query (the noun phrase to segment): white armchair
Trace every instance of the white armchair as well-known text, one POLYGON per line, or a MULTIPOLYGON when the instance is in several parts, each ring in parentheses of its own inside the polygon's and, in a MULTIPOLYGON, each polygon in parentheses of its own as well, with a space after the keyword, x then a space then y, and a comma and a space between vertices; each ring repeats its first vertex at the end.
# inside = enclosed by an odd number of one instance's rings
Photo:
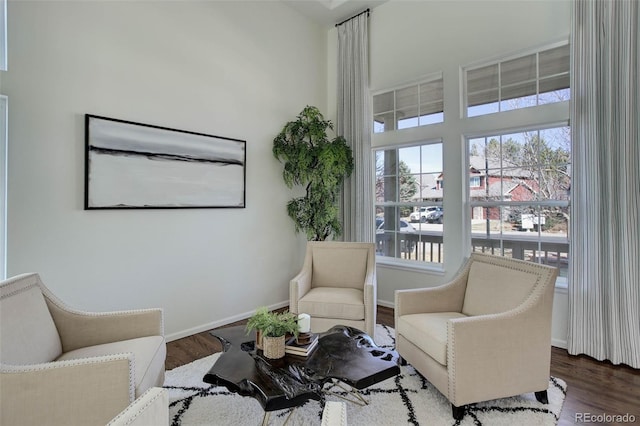
POLYGON ((497 256, 474 253, 450 283, 438 287, 395 291, 396 351, 432 383, 452 404, 452 415, 459 420, 464 416, 465 406, 472 403, 534 392, 538 401, 546 403, 550 371, 551 337, 551 318, 555 281, 558 271, 553 267, 497 256))
POLYGON ((100 313, 82 312, 68 307, 46 288, 37 274, 24 274, 0 282, 0 425, 105 425, 148 389, 163 384, 166 349, 163 327, 163 314, 161 309, 149 309, 100 313))
POLYGON ((300 273, 290 281, 290 311, 296 313, 308 313, 311 317, 311 331, 316 332, 323 332, 338 324, 354 327, 363 331, 373 338, 376 321, 376 280, 375 247, 374 243, 336 242, 308 242, 304 264, 300 273))

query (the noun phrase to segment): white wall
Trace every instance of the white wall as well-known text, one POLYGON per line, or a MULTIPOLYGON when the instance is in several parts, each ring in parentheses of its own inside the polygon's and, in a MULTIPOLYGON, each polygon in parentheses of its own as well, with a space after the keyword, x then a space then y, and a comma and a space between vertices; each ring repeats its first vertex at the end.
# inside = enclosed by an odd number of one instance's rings
POLYGON ((292 221, 286 216, 285 203, 292 195, 281 179, 282 166, 271 155, 272 140, 285 122, 291 120, 307 103, 326 109, 326 30, 311 23, 280 2, 121 2, 9 1, 9 71, 2 75, 2 92, 9 96, 8 276, 37 270, 51 290, 72 306, 95 311, 159 306, 165 308, 165 328, 169 339, 188 334, 237 318, 261 305, 277 306, 288 302, 288 280, 298 271, 303 259, 304 237, 294 234, 292 221), (84 113, 247 140, 246 209, 211 209, 108 211, 84 211, 84 113))
MULTIPOLYGON (((445 282, 455 274, 468 252, 468 232, 459 224, 463 223, 463 181, 464 149, 460 134, 472 130, 461 118, 460 93, 460 67, 481 61, 497 58, 568 38, 570 29, 570 2, 565 0, 539 1, 433 1, 391 1, 372 10, 369 23, 370 39, 370 70, 371 88, 373 92, 417 81, 433 72, 443 72, 445 88, 445 125, 404 130, 401 139, 406 143, 442 138, 444 143, 444 171, 447 176, 444 201, 448 219, 445 223, 444 274, 396 268, 378 265, 378 300, 381 305, 393 306, 395 289, 434 286, 445 282)), ((566 339, 566 291, 556 292, 553 331, 554 344, 562 346, 566 339)), ((334 105, 335 67, 332 63, 329 69, 329 104, 334 105)), ((329 61, 335 55, 336 31, 331 30, 328 37, 329 61)), ((384 146, 391 141, 385 134, 375 136, 373 146, 384 146)), ((513 116, 526 122, 531 110, 513 116)), ((568 118, 568 106, 564 107, 568 118)))

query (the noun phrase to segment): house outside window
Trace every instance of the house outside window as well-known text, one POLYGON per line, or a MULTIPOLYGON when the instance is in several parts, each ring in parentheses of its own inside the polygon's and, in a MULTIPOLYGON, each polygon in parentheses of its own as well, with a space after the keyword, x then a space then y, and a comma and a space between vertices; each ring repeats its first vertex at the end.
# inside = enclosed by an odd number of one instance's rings
POLYGON ((443 194, 437 183, 437 178, 442 175, 442 141, 436 141, 431 143, 395 148, 380 149, 375 151, 376 167, 375 185, 376 191, 376 240, 377 254, 380 258, 397 259, 408 262, 425 262, 437 264, 440 269, 443 261, 443 213, 442 208, 443 194))

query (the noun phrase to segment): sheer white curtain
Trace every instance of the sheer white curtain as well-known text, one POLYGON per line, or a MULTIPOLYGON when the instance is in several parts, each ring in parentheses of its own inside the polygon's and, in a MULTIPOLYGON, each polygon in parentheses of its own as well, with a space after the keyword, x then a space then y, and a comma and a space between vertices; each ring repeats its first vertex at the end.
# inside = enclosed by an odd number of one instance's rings
POLYGON ((569 275, 569 322, 568 349, 571 354, 583 353, 600 360, 607 359, 616 364, 623 363, 640 369, 640 133, 639 104, 640 94, 639 55, 640 43, 638 2, 626 0, 574 0, 572 31, 572 102, 571 121, 573 140, 572 212, 571 216, 572 260, 569 275))
POLYGON ((371 103, 369 91, 368 45, 368 13, 362 13, 338 26, 338 102, 336 126, 337 134, 343 136, 352 149, 354 158, 354 171, 350 178, 345 181, 342 203, 343 223, 343 237, 345 241, 373 242, 375 237, 373 203, 373 164, 371 146, 371 103))

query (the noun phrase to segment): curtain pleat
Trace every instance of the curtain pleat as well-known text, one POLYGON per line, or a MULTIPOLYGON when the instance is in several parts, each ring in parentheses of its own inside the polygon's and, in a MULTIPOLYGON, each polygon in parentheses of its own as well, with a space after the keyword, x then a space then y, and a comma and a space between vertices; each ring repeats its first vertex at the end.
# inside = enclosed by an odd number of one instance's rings
POLYGON ((375 234, 373 204, 373 164, 371 146, 371 102, 369 92, 368 43, 368 14, 363 13, 338 26, 338 83, 336 131, 338 135, 343 136, 352 149, 354 158, 354 170, 350 178, 345 181, 342 203, 343 237, 345 241, 373 242, 375 234))
POLYGON ((572 354, 587 354, 599 360, 607 359, 616 364, 624 363, 640 369, 640 217, 640 132, 639 103, 640 39, 638 2, 625 0, 574 0, 573 8, 571 55, 572 65, 571 81, 572 101, 571 111, 573 170, 572 182, 571 235, 572 260, 569 272, 569 314, 568 351, 572 354))

